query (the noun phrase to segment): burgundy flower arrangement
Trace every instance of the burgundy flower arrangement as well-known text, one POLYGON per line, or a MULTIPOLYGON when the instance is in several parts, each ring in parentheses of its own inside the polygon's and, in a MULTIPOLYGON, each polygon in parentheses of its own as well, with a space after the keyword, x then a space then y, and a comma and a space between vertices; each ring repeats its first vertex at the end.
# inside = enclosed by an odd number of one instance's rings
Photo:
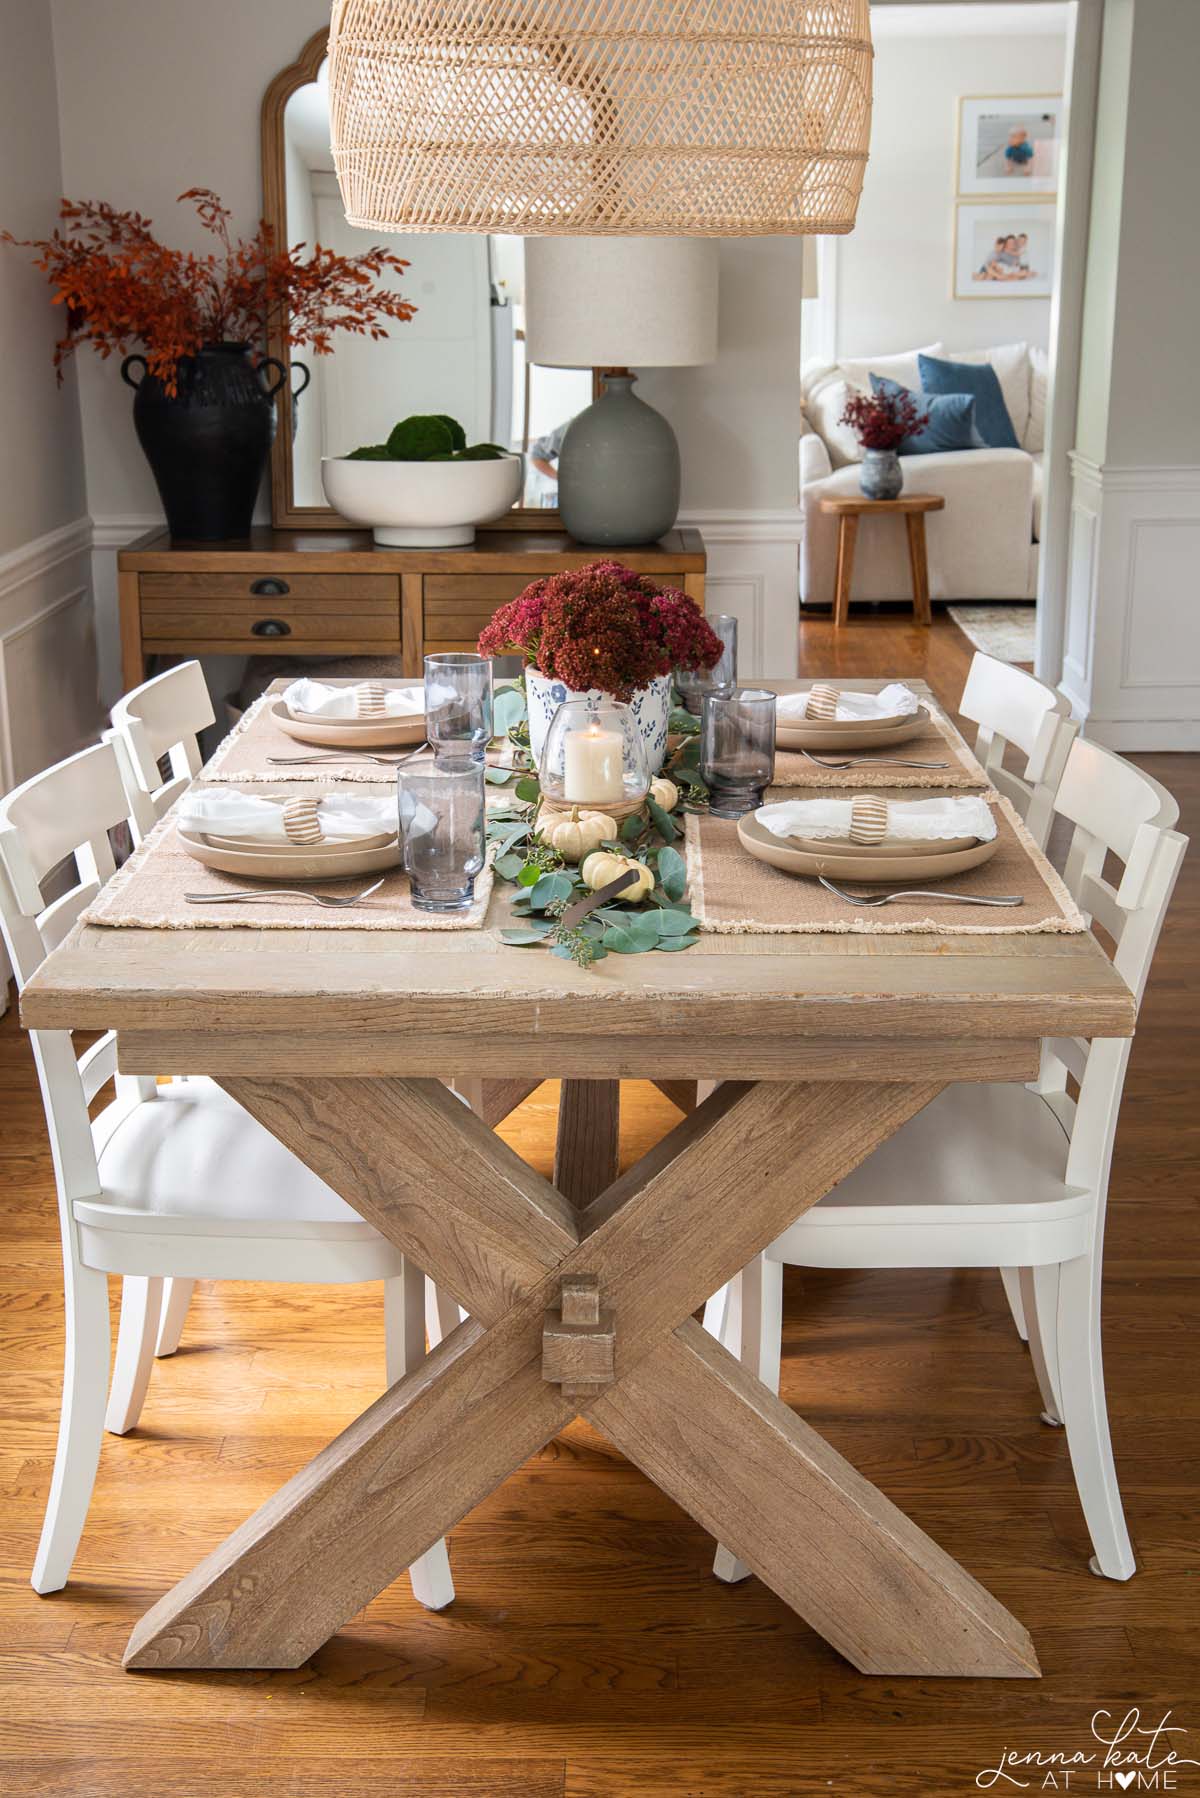
POLYGON ((884 389, 873 395, 859 394, 849 399, 839 421, 853 428, 864 450, 895 450, 904 439, 923 430, 929 421, 929 414, 920 410, 910 393, 902 388, 884 389))
POLYGON ((558 573, 532 582, 514 600, 499 608, 478 638, 481 655, 521 654, 527 666, 580 692, 596 687, 624 703, 655 679, 678 668, 694 671, 715 666, 723 646, 697 606, 677 589, 658 589, 651 580, 614 561, 599 561, 579 569, 558 573))

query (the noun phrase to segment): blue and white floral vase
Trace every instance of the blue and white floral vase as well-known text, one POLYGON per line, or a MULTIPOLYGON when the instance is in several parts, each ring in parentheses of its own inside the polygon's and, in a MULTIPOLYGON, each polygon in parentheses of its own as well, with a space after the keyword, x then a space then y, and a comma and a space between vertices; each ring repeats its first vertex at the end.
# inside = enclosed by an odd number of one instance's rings
MULTIPOLYGON (((641 737, 651 775, 659 774, 666 757, 672 681, 670 675, 659 677, 633 694, 629 702, 632 724, 641 737)), ((597 689, 581 692, 528 666, 524 672, 531 753, 535 764, 540 764, 541 752, 550 723, 559 706, 571 699, 590 699, 597 703, 611 697, 597 689)))

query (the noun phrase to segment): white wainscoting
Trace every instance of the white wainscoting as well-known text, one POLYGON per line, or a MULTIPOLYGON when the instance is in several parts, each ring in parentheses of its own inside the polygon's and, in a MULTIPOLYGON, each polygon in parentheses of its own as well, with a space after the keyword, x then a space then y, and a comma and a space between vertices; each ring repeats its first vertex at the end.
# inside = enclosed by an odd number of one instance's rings
MULTIPOLYGON (((101 724, 91 566, 92 521, 83 517, 0 557, 0 792, 6 792, 45 767, 94 741, 101 724)), ((9 968, 0 947, 0 1013, 5 1009, 9 968)))
POLYGON ((679 525, 694 527, 702 532, 707 552, 706 611, 736 615, 739 627, 739 677, 744 680, 793 677, 797 672, 799 601, 799 548, 803 527, 802 512, 796 509, 726 511, 689 509, 680 514, 679 525))
POLYGON ((1126 468, 1098 465, 1077 454, 1072 456, 1073 481, 1066 627, 1061 688, 1090 737, 1116 750, 1200 750, 1200 465, 1126 468))
POLYGON ((141 536, 164 525, 162 514, 135 514, 99 517, 92 520, 92 573, 98 634, 100 691, 106 707, 110 709, 123 692, 120 653, 119 613, 117 595, 117 553, 141 536))

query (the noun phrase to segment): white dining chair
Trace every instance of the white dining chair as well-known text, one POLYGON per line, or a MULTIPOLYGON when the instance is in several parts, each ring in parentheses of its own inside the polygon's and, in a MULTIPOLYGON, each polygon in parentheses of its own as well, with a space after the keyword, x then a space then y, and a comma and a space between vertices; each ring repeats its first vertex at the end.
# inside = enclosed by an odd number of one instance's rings
POLYGON ((203 764, 198 733, 215 722, 214 710, 200 663, 193 660, 172 667, 124 695, 111 710, 111 728, 103 737, 114 744, 131 808, 131 828, 138 843, 186 787, 203 764), (170 774, 163 773, 163 760, 169 763, 170 774))
POLYGON ((1069 702, 1052 688, 1019 667, 978 652, 973 657, 959 707, 960 713, 979 726, 974 750, 993 786, 1010 800, 1040 848, 1045 847, 1053 817, 1054 800, 1079 726, 1070 717, 1069 702), (1004 765, 1006 749, 1011 745, 1027 759, 1021 773, 1004 765))
MULTIPOLYGON (((1018 1270, 1031 1354, 1046 1423, 1065 1426, 1075 1481, 1094 1551, 1092 1571, 1123 1581, 1136 1570, 1113 1462, 1104 1389, 1100 1326, 1103 1229, 1111 1157, 1131 1039, 1071 1039, 1044 1042, 1040 1078, 1029 1086, 1007 1083, 958 1084, 948 1087, 768 1248, 740 1277, 740 1289, 711 1302, 705 1325, 779 1391, 783 1264, 842 1269, 1012 1267, 1018 1270)), ((1188 839, 1174 829, 1179 807, 1162 786, 1119 756, 1081 740, 1071 748, 1055 809, 1075 826, 1064 877, 1079 906, 1114 944, 1113 962, 1139 1003, 1188 839), (1124 868, 1115 886, 1104 875, 1110 853, 1124 868)), ((722 1578, 742 1578, 747 1571, 722 1548, 715 1569, 722 1578)))
MULTIPOLYGON (((90 1501, 104 1428, 121 1435, 136 1424, 146 1394, 164 1279, 284 1281, 328 1285, 383 1280, 386 1383, 400 1379, 424 1354, 424 1275, 213 1082, 195 1077, 168 1083, 116 1074, 116 1037, 108 1032, 77 1058, 69 1031, 31 1031, 55 1171, 64 1269, 66 1343, 63 1400, 50 1494, 31 1581, 41 1594, 62 1588, 69 1576, 90 1501), (106 1411, 110 1345, 107 1275, 124 1277, 117 1347, 106 1411), (111 1081, 116 1095, 92 1123, 87 1109, 111 1081)), ((40 774, 0 800, 0 926, 20 986, 25 984, 115 869, 109 832, 128 820, 127 798, 113 744, 99 744, 40 774), (69 888, 48 902, 42 890, 50 878, 69 888)), ((439 1541, 409 1570, 415 1596, 437 1610, 453 1599, 446 1546, 439 1541)))

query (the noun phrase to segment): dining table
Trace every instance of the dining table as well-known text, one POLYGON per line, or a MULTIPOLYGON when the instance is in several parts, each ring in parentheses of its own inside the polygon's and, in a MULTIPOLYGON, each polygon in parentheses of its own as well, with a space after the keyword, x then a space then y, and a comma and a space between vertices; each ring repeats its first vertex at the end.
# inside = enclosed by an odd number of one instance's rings
POLYGON ((78 923, 25 987, 22 1020, 38 1030, 116 1030, 120 1069, 135 1075, 178 1069, 209 1076, 463 1307, 466 1319, 171 1588, 135 1624, 124 1660, 134 1670, 296 1668, 576 1416, 584 1417, 862 1673, 1037 1678, 1037 1652, 1022 1622, 696 1321, 703 1303, 951 1082, 1032 1081, 1042 1038, 1131 1036, 1135 1001, 1091 933, 706 933, 684 954, 613 954, 591 967, 502 941, 512 890, 496 882, 482 926, 470 929, 138 929, 78 923), (619 1081, 653 1080, 686 1108, 680 1122, 633 1167, 618 1175, 619 1081), (533 1171, 493 1128, 541 1080, 562 1081, 554 1180, 533 1171))

